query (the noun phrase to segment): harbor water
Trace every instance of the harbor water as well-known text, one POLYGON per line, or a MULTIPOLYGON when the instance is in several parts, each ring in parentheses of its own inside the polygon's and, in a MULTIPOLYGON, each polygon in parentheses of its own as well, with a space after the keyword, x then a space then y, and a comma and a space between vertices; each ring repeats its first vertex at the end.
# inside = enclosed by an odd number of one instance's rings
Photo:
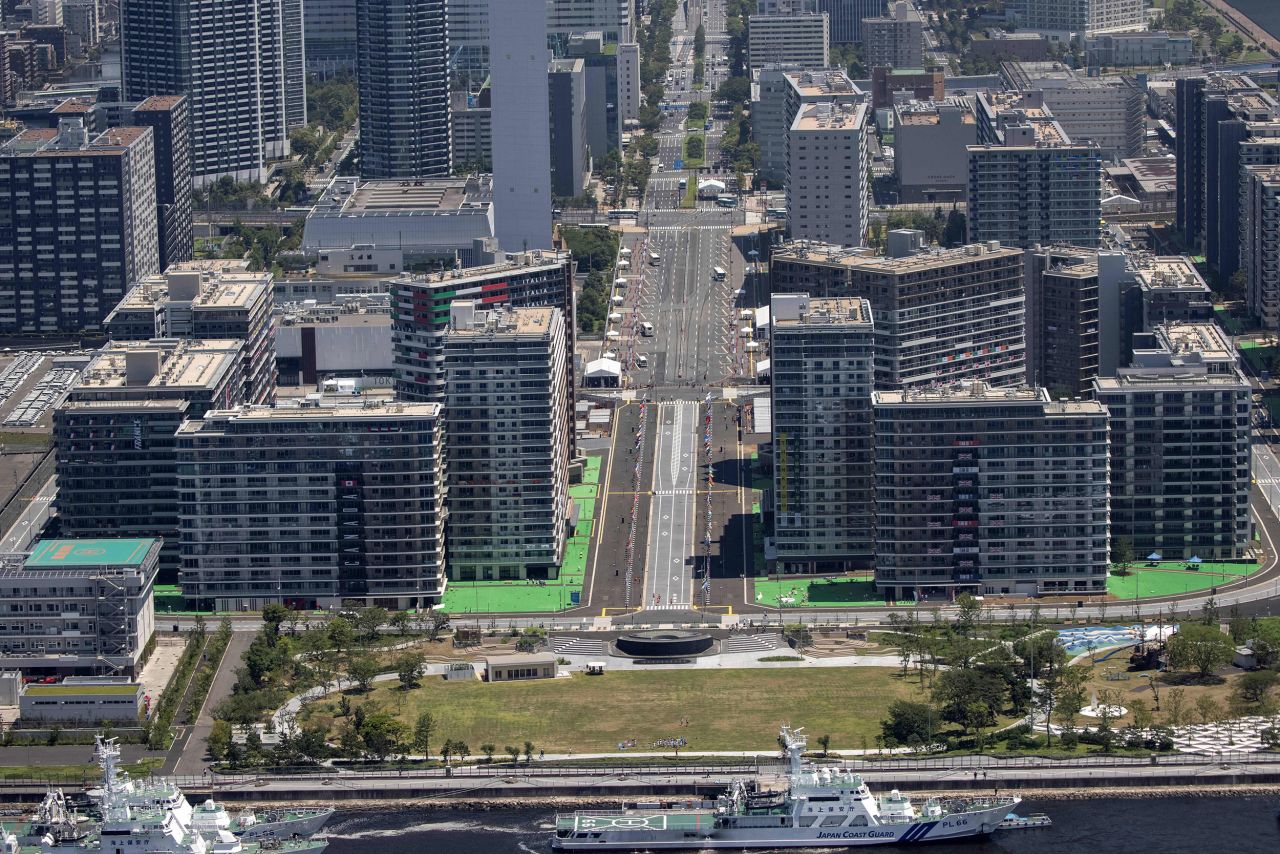
MULTIPOLYGON (((1280 850, 1280 797, 1251 795, 1227 797, 1118 798, 1027 801, 1018 808, 1019 814, 1046 812, 1055 823, 1051 828, 1005 831, 985 840, 925 846, 929 854, 1209 854, 1277 854, 1280 850)), ((325 829, 331 843, 326 854, 486 854, 542 854, 549 851, 552 812, 527 810, 471 812, 402 808, 390 804, 360 812, 340 812, 325 829)), ((788 851, 824 851, 816 848, 788 851)), ((875 850, 901 850, 898 846, 875 850)))
POLYGON ((1225 0, 1228 4, 1252 20, 1260 27, 1276 38, 1280 38, 1280 2, 1276 0, 1225 0))

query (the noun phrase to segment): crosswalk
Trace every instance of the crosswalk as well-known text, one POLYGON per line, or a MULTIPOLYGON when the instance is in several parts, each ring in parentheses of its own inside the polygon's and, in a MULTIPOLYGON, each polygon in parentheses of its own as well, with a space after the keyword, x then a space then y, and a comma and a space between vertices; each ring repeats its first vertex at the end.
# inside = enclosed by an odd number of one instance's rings
POLYGON ((669 489, 667 490, 656 490, 652 493, 655 495, 692 495, 696 492, 692 489, 669 489))

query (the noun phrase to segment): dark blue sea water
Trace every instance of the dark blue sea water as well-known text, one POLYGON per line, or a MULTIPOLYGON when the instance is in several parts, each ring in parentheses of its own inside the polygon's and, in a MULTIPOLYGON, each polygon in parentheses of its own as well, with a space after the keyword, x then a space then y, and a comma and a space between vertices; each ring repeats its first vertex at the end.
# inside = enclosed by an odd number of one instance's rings
MULTIPOLYGON (((1280 854, 1280 825, 1276 818, 1280 797, 1229 797, 1145 799, 1100 799, 1024 802, 1018 813, 1045 812, 1055 821, 1052 828, 1004 832, 986 840, 962 844, 934 845, 911 849, 936 854, 1280 854)), ((326 854, 539 854, 549 851, 550 812, 524 811, 463 812, 407 809, 389 805, 379 811, 340 813, 326 830, 331 842, 326 854)), ((893 852, 902 848, 876 847, 877 851, 893 852)))
POLYGON ((1238 10, 1272 35, 1280 38, 1280 0, 1226 0, 1227 3, 1238 10))

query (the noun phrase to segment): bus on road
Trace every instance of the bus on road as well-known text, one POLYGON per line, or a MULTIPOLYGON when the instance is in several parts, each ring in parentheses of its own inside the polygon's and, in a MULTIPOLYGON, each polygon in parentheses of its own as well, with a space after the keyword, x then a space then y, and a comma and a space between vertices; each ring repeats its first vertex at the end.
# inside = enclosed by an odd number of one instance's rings
POLYGON ((718 281, 725 281, 727 274, 723 268, 717 266, 713 268, 712 275, 713 280, 718 281))
POLYGON ((622 208, 609 211, 608 216, 611 219, 637 218, 639 213, 637 209, 620 209, 622 208))

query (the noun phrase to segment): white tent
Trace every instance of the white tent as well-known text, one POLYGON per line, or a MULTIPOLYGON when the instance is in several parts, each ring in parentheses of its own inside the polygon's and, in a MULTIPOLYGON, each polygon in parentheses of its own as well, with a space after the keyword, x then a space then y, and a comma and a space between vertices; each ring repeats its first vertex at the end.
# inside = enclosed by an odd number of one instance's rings
POLYGON ((622 314, 615 312, 608 314, 608 320, 611 322, 619 322, 622 318, 622 314))
POLYGON ((611 330, 606 333, 606 338, 609 340, 616 340, 622 338, 619 332, 611 330))

